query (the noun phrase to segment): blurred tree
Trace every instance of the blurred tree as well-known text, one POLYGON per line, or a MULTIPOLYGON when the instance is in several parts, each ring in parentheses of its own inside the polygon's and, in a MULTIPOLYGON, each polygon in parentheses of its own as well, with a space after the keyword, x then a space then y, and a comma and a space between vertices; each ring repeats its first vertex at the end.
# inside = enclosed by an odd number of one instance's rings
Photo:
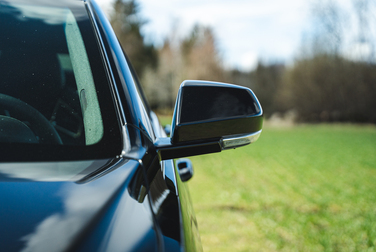
POLYGON ((238 69, 230 69, 225 72, 225 74, 226 82, 233 83, 239 85, 240 85, 254 89, 254 82, 252 77, 253 71, 242 71, 238 69))
POLYGON ((279 63, 273 63, 267 65, 259 61, 256 69, 251 73, 251 77, 253 85, 252 87, 262 105, 264 112, 267 117, 271 115, 272 113, 281 111, 281 107, 277 103, 277 97, 281 84, 283 75, 285 68, 283 64, 279 63))
POLYGON ((113 11, 110 18, 112 26, 124 50, 127 54, 137 74, 141 77, 146 66, 155 68, 157 65, 157 54, 154 46, 145 43, 144 37, 141 33, 141 27, 147 22, 139 16, 139 6, 136 0, 115 0, 113 7, 113 11))
POLYGON ((340 55, 344 40, 344 31, 347 23, 346 14, 337 3, 336 1, 332 0, 318 0, 312 4, 312 8, 313 22, 315 28, 313 36, 313 48, 315 51, 315 53, 328 53, 336 55, 340 55))
POLYGON ((353 7, 356 14, 358 30, 357 28, 357 34, 355 39, 353 39, 353 43, 357 45, 354 50, 356 55, 360 60, 370 62, 374 62, 375 64, 375 59, 376 55, 375 48, 376 35, 374 30, 376 18, 374 14, 374 9, 371 8, 371 3, 375 4, 375 1, 365 0, 353 0, 353 7), (368 49, 369 52, 365 54, 364 52, 364 48, 368 49), (363 53, 362 50, 362 46, 363 48, 363 53))
POLYGON ((181 43, 181 53, 184 61, 186 72, 188 78, 193 79, 219 81, 224 81, 224 73, 218 49, 217 50, 216 40, 212 28, 196 24, 193 28, 191 32, 181 43))
POLYGON ((376 122, 376 113, 374 109, 376 106, 375 94, 376 96, 376 65, 363 62, 356 62, 334 55, 323 54, 310 58, 297 60, 293 68, 289 69, 286 74, 284 81, 283 92, 281 92, 285 106, 296 109, 300 120, 310 122, 317 122, 321 121, 332 122, 348 121, 357 122, 376 122))
POLYGON ((169 37, 165 41, 163 47, 158 50, 159 63, 157 69, 147 68, 143 77, 142 82, 145 87, 145 91, 152 108, 157 109, 172 109, 174 105, 177 92, 182 80, 190 79, 220 81, 224 81, 225 77, 216 43, 214 34, 211 28, 203 26, 195 25, 187 37, 180 39, 177 35, 177 28, 173 29, 169 37))
POLYGON ((145 93, 151 105, 152 109, 163 110, 170 110, 173 108, 180 83, 185 79, 182 75, 184 66, 182 63, 181 56, 178 49, 170 39, 166 39, 162 48, 158 50, 159 63, 157 68, 153 69, 148 67, 145 71, 142 81, 145 89, 145 93))

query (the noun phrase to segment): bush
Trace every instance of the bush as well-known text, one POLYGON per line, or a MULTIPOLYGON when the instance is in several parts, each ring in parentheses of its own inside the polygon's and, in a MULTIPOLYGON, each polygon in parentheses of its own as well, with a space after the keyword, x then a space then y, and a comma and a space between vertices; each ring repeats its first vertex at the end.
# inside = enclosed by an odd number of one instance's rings
POLYGON ((298 120, 308 122, 316 122, 320 121, 333 122, 351 121, 352 122, 376 122, 376 112, 374 108, 376 107, 376 65, 363 62, 356 62, 348 60, 339 56, 327 55, 317 55, 312 58, 297 60, 292 68, 286 71, 282 88, 279 93, 280 97, 279 101, 282 107, 287 108, 293 108, 298 112, 298 120))

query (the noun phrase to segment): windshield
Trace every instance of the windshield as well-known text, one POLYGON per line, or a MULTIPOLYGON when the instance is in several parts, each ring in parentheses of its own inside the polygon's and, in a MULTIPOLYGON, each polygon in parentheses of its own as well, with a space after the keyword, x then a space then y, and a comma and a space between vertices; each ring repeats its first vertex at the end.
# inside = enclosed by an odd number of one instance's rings
MULTIPOLYGON (((96 41, 83 2, 76 1, 73 10, 67 6, 39 6, 9 2, 0 2, 0 144, 21 144, 24 149, 26 145, 33 146, 51 145, 61 146, 54 152, 63 151, 62 146, 89 146, 106 143, 106 130, 113 132, 117 126, 116 116, 112 118, 112 125, 106 129, 104 117, 113 116, 113 106, 111 97, 99 97, 105 95, 110 95, 106 75, 96 41), (102 114, 106 109, 106 115, 102 114)), ((87 149, 82 156, 90 156, 87 149)), ((80 159, 80 155, 76 153, 75 159, 80 159)), ((76 149, 66 149, 72 151, 76 149)), ((44 158, 35 158, 40 160, 44 158)))

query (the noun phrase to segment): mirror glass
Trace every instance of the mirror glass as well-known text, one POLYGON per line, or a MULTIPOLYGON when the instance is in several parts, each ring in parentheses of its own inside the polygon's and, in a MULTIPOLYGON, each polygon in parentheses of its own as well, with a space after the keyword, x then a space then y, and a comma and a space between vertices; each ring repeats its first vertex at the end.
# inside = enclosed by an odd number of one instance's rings
POLYGON ((203 86, 197 85, 199 86, 185 86, 181 95, 182 95, 180 119, 179 124, 186 123, 211 120, 226 119, 242 116, 250 116, 260 113, 260 109, 252 93, 247 88, 232 88, 212 85, 203 86))

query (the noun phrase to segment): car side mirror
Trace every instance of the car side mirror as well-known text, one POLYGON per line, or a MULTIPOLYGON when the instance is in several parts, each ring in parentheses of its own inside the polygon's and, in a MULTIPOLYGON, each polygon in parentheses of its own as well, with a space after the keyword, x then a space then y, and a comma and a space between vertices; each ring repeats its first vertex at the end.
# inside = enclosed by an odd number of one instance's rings
POLYGON ((257 140, 262 131, 263 117, 263 112, 259 102, 251 89, 230 84, 202 81, 184 81, 180 87, 177 98, 172 123, 171 138, 158 138, 155 145, 161 160, 204 154, 216 152, 249 144, 257 140))

